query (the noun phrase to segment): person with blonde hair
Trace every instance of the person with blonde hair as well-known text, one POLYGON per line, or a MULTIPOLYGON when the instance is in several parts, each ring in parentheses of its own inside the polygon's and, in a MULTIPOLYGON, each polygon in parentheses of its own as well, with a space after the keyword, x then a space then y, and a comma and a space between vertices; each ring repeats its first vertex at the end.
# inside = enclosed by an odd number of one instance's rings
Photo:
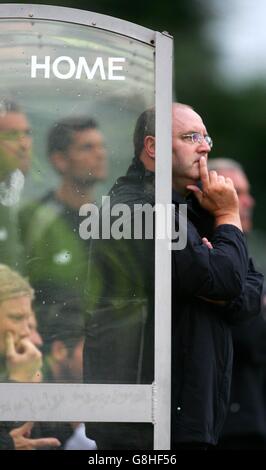
POLYGON ((42 355, 38 348, 34 346, 30 339, 30 335, 29 320, 33 313, 31 304, 34 296, 34 292, 27 280, 18 273, 4 265, 0 265, 0 377, 2 381, 7 380, 11 380, 23 382, 31 382, 42 365, 42 355))
MULTIPOLYGON (((42 366, 42 354, 36 345, 34 345, 31 339, 32 330, 30 324, 31 319, 34 314, 32 307, 32 301, 34 297, 34 292, 28 281, 15 271, 5 265, 0 264, 0 381, 5 382, 9 381, 16 382, 35 382, 42 366)), ((34 423, 25 423, 14 429, 8 429, 6 423, 0 423, 0 449, 30 450, 47 446, 56 447, 60 445, 59 439, 49 438, 31 439, 29 436, 34 423)))

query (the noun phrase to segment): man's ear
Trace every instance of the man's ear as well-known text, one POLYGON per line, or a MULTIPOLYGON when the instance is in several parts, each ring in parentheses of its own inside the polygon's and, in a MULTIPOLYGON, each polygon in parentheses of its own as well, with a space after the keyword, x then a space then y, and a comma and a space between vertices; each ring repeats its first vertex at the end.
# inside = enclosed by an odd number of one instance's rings
POLYGON ((55 340, 52 345, 51 348, 51 355, 55 361, 60 363, 65 361, 67 359, 68 353, 67 348, 63 341, 59 340, 55 340))
POLYGON ((50 155, 50 159, 53 166, 59 173, 64 174, 65 174, 66 171, 68 166, 68 160, 64 153, 59 151, 57 151, 50 155))
POLYGON ((149 135, 144 138, 144 148, 147 154, 150 158, 155 159, 155 137, 149 135))

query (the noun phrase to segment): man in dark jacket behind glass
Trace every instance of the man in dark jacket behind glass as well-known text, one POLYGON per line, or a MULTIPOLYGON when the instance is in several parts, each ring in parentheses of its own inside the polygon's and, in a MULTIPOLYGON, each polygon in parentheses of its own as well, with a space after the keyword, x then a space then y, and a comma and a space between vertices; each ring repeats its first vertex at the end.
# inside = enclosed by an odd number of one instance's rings
MULTIPOLYGON (((229 397, 233 352, 230 325, 259 314, 263 276, 255 271, 252 263, 249 258, 240 220, 238 197, 231 179, 220 176, 214 171, 207 172, 207 158, 212 146, 212 141, 200 116, 192 108, 176 103, 173 107, 173 201, 177 210, 180 203, 187 202, 188 216, 187 224, 188 238, 186 249, 173 251, 172 282, 173 309, 172 384, 172 448, 206 448, 210 443, 215 446, 225 418, 229 397)), ((176 210, 176 228, 179 228, 178 212, 176 210)))

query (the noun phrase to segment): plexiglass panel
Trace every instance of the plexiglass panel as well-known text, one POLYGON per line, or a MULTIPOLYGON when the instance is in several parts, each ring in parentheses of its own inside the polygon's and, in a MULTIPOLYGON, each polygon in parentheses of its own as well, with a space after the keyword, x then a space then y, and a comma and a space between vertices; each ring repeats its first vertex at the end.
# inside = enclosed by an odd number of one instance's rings
MULTIPOLYGON (((0 19, 0 263, 0 381, 35 382, 38 390, 41 383, 150 384, 154 381, 154 224, 155 80, 154 46, 113 33, 86 26, 50 20, 8 20, 0 19), (142 151, 144 144, 147 151, 144 167, 142 151)), ((151 449, 153 445, 153 424, 145 422, 89 422, 85 423, 37 422, 31 432, 32 438, 53 438, 39 448, 48 449, 58 445, 54 439, 59 439, 63 449, 151 449)), ((7 448, 12 448, 12 432, 30 424, 2 422, 0 428, 0 446, 6 442, 7 448)), ((134 421, 148 421, 142 416, 134 421)))
POLYGON ((145 170, 140 158, 146 134, 154 135, 154 47, 117 34, 79 25, 45 20, 0 20, 0 213, 0 261, 5 265, 0 268, 0 330, 1 380, 76 383, 152 383, 154 354, 154 242, 153 237, 154 171, 153 142, 149 142, 151 167, 145 170), (149 112, 138 121, 139 116, 148 108, 149 112), (147 204, 147 215, 140 207, 147 204), (32 300, 31 286, 36 293, 32 300), (28 277, 28 283, 19 276, 28 277))

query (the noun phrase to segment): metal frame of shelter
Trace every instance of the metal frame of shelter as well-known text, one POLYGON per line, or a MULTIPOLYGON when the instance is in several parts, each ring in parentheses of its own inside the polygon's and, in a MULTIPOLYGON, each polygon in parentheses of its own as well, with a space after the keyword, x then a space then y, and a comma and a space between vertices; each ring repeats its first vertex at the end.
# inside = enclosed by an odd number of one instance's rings
MULTIPOLYGON (((78 421, 121 422, 149 422, 154 424, 154 449, 170 449, 170 419, 171 327, 171 252, 167 238, 163 240, 156 237, 155 256, 155 379, 152 385, 100 384, 29 384, 4 383, 0 384, 0 412, 1 420, 24 421, 78 421)), ((77 24, 116 33, 150 45, 155 49, 155 95, 156 117, 156 204, 171 204, 171 114, 172 92, 172 39, 168 33, 161 33, 112 17, 76 9, 55 6, 16 4, 0 4, 0 19, 35 19, 77 24)))

